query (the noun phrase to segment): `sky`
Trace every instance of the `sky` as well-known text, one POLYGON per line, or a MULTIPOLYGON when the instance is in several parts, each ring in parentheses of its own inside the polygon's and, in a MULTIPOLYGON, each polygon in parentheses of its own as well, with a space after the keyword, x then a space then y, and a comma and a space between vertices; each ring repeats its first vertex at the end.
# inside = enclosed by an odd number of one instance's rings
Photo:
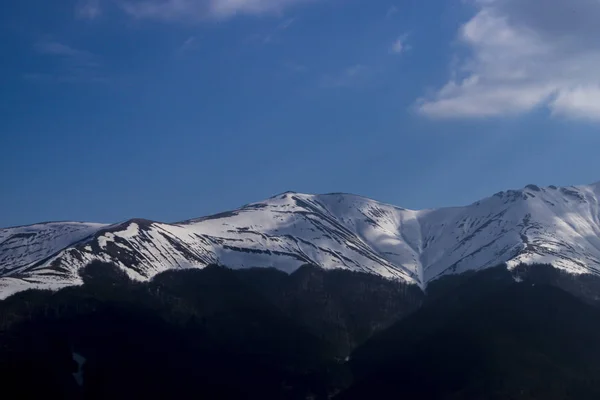
POLYGON ((116 222, 135 217, 172 222, 228 210, 290 190, 306 193, 348 192, 404 207, 415 209, 468 204, 502 190, 534 184, 575 185, 600 181, 600 0, 112 0, 6 0, 0 18, 0 227, 59 220, 116 222))

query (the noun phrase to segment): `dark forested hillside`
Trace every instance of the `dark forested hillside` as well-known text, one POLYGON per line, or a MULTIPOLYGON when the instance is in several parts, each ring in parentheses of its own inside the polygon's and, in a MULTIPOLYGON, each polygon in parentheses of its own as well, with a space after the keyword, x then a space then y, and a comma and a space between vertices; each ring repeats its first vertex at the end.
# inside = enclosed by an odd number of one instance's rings
POLYGON ((326 271, 317 267, 306 265, 290 275, 273 269, 257 269, 237 271, 239 277, 276 304, 286 315, 304 326, 311 332, 331 344, 340 358, 346 358, 355 347, 363 342, 376 332, 383 330, 395 322, 417 309, 421 304, 425 296, 417 286, 380 278, 374 275, 340 270, 326 271))
POLYGON ((447 278, 431 286, 424 306, 417 312, 374 337, 354 352, 351 363, 356 378, 353 386, 341 395, 339 399, 362 399, 368 396, 377 398, 440 399, 600 399, 600 311, 559 287, 567 287, 587 300, 588 289, 598 279, 585 276, 570 276, 545 266, 520 267, 515 273, 517 279, 503 267, 496 268, 477 273, 447 278))
POLYGON ((599 277, 570 275, 548 266, 521 266, 509 272, 504 266, 460 275, 448 276, 431 283, 425 294, 416 287, 362 273, 324 270, 306 265, 290 275, 273 269, 232 270, 214 265, 202 270, 168 271, 145 283, 132 282, 121 270, 109 264, 93 263, 81 271, 85 285, 56 291, 25 291, 0 302, 0 379, 5 393, 18 393, 20 398, 108 399, 155 398, 248 399, 325 399, 337 396, 342 399, 387 398, 420 399, 600 399, 600 338, 599 277))
POLYGON ((14 390, 25 398, 52 396, 56 398, 216 398, 256 398, 267 399, 326 398, 350 382, 343 360, 356 345, 416 309, 424 296, 412 287, 365 274, 338 271, 330 272, 307 266, 290 275, 271 269, 236 271, 214 266, 201 270, 173 271, 162 274, 149 283, 132 283, 119 269, 107 264, 95 263, 82 270, 85 286, 68 288, 57 292, 32 291, 20 293, 0 303, 0 370, 4 390, 14 390), (84 385, 78 385, 74 377, 79 370, 84 385), (81 371, 74 357, 84 361, 81 371))

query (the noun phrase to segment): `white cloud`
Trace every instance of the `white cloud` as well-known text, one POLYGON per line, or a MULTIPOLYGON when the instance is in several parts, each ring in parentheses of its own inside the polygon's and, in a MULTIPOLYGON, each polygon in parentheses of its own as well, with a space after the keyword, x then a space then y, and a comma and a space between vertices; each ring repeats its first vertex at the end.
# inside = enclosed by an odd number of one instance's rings
POLYGON ((102 10, 100 4, 100 0, 81 0, 76 6, 75 12, 77 17, 83 19, 87 19, 92 20, 98 18, 102 14, 102 10))
POLYGON ((122 9, 131 16, 141 19, 151 19, 167 21, 185 21, 192 22, 210 18, 219 19, 225 19, 244 14, 248 15, 279 14, 287 8, 297 4, 311 2, 319 0, 118 0, 122 9))
POLYGON ((462 58, 453 71, 453 79, 430 96, 418 100, 418 108, 422 113, 434 117, 483 117, 522 114, 541 107, 547 108, 552 114, 573 118, 600 119, 600 23, 600 1, 590 0, 473 0, 478 9, 476 15, 462 26, 459 33, 459 41, 467 47, 469 55, 462 58))
POLYGON ((581 87, 575 88, 569 91, 560 92, 552 102, 552 109, 554 113, 570 117, 596 120, 600 120, 600 86, 594 87, 581 87))

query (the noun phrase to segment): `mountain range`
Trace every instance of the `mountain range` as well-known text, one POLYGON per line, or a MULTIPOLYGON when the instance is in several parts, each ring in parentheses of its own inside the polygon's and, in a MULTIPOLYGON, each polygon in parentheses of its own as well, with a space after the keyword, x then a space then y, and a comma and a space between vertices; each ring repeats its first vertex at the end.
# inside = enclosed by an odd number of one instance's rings
POLYGON ((109 262, 121 268, 132 280, 145 281, 166 270, 198 268, 213 264, 225 265, 231 268, 272 267, 291 273, 307 263, 325 268, 364 272, 425 287, 432 281, 442 276, 483 269, 505 263, 510 269, 520 264, 545 263, 574 274, 600 274, 600 183, 590 185, 565 187, 528 185, 524 189, 501 192, 467 206, 424 210, 410 210, 378 202, 364 197, 341 193, 317 195, 288 192, 220 214, 173 223, 134 219, 112 225, 74 222, 53 222, 0 229, 0 299, 30 288, 55 289, 82 284, 80 269, 94 261, 109 262))

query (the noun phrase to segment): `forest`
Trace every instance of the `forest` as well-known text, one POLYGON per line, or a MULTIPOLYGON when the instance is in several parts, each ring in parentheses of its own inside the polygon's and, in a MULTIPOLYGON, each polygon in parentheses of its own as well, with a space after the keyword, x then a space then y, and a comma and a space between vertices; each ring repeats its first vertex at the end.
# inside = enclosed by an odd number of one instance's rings
POLYGON ((308 264, 290 275, 273 269, 232 270, 218 265, 202 269, 164 272, 149 282, 133 282, 115 265, 95 262, 80 271, 85 285, 53 292, 36 290, 19 293, 0 303, 0 370, 3 388, 24 398, 52 397, 69 399, 162 398, 171 397, 217 399, 359 399, 372 397, 418 399, 529 399, 600 398, 600 311, 597 307, 599 280, 594 277, 569 275, 545 265, 523 266, 509 272, 505 266, 438 279, 424 292, 417 287, 367 274, 339 270, 327 271, 308 264))

